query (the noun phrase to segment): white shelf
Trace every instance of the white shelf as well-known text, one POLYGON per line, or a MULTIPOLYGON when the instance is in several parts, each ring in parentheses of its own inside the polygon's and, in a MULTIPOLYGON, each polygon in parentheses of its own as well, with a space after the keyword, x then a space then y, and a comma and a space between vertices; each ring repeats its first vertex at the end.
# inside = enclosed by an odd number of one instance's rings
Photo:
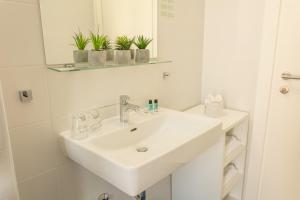
MULTIPOLYGON (((225 109, 224 110, 223 115, 219 117, 216 118, 222 121, 222 127, 223 131, 227 132, 233 128, 237 126, 242 122, 248 118, 248 113, 240 111, 225 109)), ((197 115, 204 115, 204 111, 205 109, 204 105, 200 105, 195 107, 194 107, 185 111, 186 112, 197 115)))
POLYGON ((227 183, 225 183, 223 187, 222 198, 225 198, 232 190, 239 182, 241 179, 242 181, 242 176, 243 178, 242 174, 238 173, 230 179, 227 183))
POLYGON ((127 67, 134 66, 142 66, 159 64, 170 63, 173 61, 156 58, 151 58, 149 62, 145 63, 137 63, 133 62, 129 64, 116 64, 112 62, 109 62, 102 66, 93 66, 87 63, 79 63, 75 64, 71 63, 72 64, 53 65, 48 66, 48 69, 53 71, 60 72, 69 72, 80 71, 95 70, 113 68, 127 67))

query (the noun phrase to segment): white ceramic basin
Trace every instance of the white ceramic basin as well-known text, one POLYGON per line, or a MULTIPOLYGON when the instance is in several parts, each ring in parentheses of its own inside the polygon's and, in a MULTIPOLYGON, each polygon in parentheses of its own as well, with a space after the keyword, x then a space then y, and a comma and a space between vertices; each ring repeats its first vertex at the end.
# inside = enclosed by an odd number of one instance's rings
POLYGON ((103 123, 102 131, 83 140, 75 140, 71 138, 69 131, 61 133, 63 147, 66 153, 71 159, 131 196, 134 196, 140 193, 170 174, 179 167, 190 161, 217 141, 222 132, 221 129, 221 122, 210 118, 196 116, 167 109, 161 109, 159 113, 153 114, 145 114, 137 113, 131 114, 131 119, 130 124, 122 125, 117 117, 106 120, 103 123))

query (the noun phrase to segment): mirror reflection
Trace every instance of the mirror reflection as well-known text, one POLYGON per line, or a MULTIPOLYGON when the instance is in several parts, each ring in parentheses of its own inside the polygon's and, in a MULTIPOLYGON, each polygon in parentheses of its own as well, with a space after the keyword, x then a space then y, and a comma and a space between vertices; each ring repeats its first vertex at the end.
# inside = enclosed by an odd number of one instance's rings
MULTIPOLYGON (((151 41, 146 48, 149 49, 149 57, 153 58, 157 56, 157 0, 40 0, 40 4, 43 32, 46 61, 47 65, 55 65, 68 63, 72 63, 82 55, 75 51, 79 49, 76 45, 74 38, 80 34, 85 37, 90 39, 84 50, 95 50, 94 42, 90 38, 91 32, 97 36, 107 36, 106 39, 111 42, 111 48, 115 48, 119 49, 116 43, 122 39, 131 39, 135 38, 135 42, 138 42, 138 36, 142 36, 146 39, 150 39, 151 41)), ((127 54, 123 52, 117 52, 122 59, 117 59, 117 62, 121 62, 127 54)), ((132 44, 130 49, 138 49, 138 45, 132 44)), ((131 50, 131 58, 135 54, 136 50, 131 50)), ((107 59, 112 59, 107 52, 107 59)), ((147 53, 141 51, 144 57, 147 53)))

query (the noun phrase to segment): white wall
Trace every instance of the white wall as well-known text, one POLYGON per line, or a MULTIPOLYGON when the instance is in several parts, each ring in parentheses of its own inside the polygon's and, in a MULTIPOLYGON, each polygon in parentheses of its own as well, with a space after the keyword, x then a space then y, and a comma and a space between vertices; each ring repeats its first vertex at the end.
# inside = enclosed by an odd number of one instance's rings
POLYGON ((258 183, 256 174, 257 170, 256 164, 258 155, 251 155, 258 153, 259 144, 261 144, 260 133, 252 132, 252 127, 253 115, 257 93, 256 89, 258 70, 260 62, 262 32, 264 13, 264 1, 260 0, 231 0, 227 1, 223 0, 207 0, 205 4, 204 48, 202 81, 202 100, 210 93, 221 93, 225 99, 227 107, 246 111, 250 112, 250 131, 249 142, 248 159, 248 169, 251 168, 251 170, 247 172, 246 177, 247 200, 255 200, 257 189, 256 187, 258 183), (255 134, 255 138, 252 136, 255 134))
POLYGON ((1 176, 0 183, 0 200, 18 200, 18 196, 15 176, 13 163, 12 160, 10 144, 7 130, 6 113, 4 107, 4 101, 1 82, 0 83, 0 178, 1 176))
MULTIPOLYGON (((127 94, 141 102, 146 98, 153 97, 158 97, 162 105, 181 110, 200 103, 201 79, 203 20, 203 1, 195 0, 177 1, 175 5, 175 18, 167 18, 159 17, 158 35, 159 43, 159 56, 174 60, 172 64, 134 67, 83 72, 65 73, 57 73, 46 70, 38 0, 0 0, 0 18, 1 34, 0 41, 1 45, 0 52, 0 79, 3 83, 4 94, 8 118, 8 122, 17 178, 21 200, 94 200, 97 194, 101 192, 108 192, 114 194, 113 199, 128 199, 127 196, 102 180, 65 158, 60 151, 57 139, 57 132, 69 126, 66 118, 75 111, 87 109, 95 105, 104 105, 116 102, 120 94, 127 94), (34 101, 25 105, 19 102, 17 93, 19 89, 29 89, 33 90, 34 101), (163 71, 171 72, 171 77, 163 82, 162 75, 163 71)), ((168 178, 148 190, 151 199, 170 199, 170 182, 168 178)), ((106 112, 111 113, 110 109, 106 112)))
POLYGON ((231 0, 227 1, 223 0, 208 0, 205 4, 205 30, 204 49, 202 83, 202 99, 210 93, 221 93, 225 98, 227 107, 249 111, 253 109, 255 94, 258 64, 259 63, 261 34, 264 4, 261 0, 231 0))

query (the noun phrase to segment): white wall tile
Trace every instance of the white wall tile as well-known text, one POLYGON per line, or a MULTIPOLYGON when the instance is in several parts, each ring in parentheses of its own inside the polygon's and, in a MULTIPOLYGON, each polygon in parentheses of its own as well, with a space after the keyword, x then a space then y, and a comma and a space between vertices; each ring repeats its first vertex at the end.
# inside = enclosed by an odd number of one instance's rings
POLYGON ((1 33, 0 42, 1 46, 0 51, 1 58, 0 63, 0 67, 20 66, 37 65, 41 65, 45 63, 44 59, 41 24, 40 19, 39 8, 37 4, 31 4, 17 3, 13 1, 0 1, 0 21, 1 33))
POLYGON ((0 183, 0 199, 3 200, 1 199, 17 200, 17 196, 14 188, 14 182, 11 165, 8 154, 8 151, 0 151, 0 178, 1 176, 0 183))
POLYGON ((49 98, 46 83, 46 78, 45 74, 46 69, 42 67, 34 67, 32 68, 20 68, 4 69, 0 69, 0 79, 2 83, 8 118, 8 123, 9 127, 21 126, 26 124, 44 120, 49 120, 50 111, 49 104, 49 98), (18 91, 23 89, 32 89, 33 93, 33 101, 30 103, 20 103, 18 91))
POLYGON ((54 170, 42 175, 35 178, 19 184, 19 191, 21 198, 21 200, 58 200, 57 187, 58 174, 57 170, 54 170))
POLYGON ((57 167, 59 154, 60 153, 57 139, 52 132, 51 123, 46 121, 39 124, 31 125, 15 128, 10 130, 12 147, 13 154, 16 170, 17 180, 22 181, 26 179, 31 178, 47 171, 56 167, 57 167))

